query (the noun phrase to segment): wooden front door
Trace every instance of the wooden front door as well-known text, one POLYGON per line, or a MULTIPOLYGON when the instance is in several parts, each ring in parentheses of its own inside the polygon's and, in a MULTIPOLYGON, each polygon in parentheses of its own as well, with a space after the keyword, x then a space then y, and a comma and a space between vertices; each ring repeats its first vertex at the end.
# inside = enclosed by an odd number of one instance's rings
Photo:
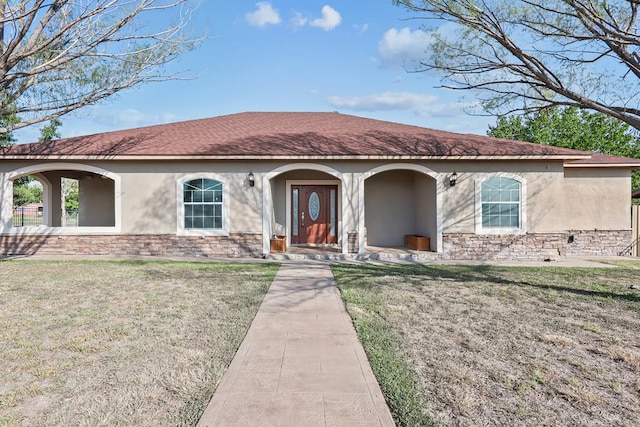
POLYGON ((291 244, 322 244, 337 243, 337 185, 293 185, 291 189, 291 237, 291 244))

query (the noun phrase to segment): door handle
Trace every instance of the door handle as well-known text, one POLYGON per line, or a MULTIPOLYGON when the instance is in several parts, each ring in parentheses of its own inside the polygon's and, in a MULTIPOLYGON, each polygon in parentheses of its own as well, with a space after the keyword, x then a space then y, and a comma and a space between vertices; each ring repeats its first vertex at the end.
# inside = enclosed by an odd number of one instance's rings
POLYGON ((305 213, 303 212, 301 212, 301 226, 304 227, 305 215, 305 213))

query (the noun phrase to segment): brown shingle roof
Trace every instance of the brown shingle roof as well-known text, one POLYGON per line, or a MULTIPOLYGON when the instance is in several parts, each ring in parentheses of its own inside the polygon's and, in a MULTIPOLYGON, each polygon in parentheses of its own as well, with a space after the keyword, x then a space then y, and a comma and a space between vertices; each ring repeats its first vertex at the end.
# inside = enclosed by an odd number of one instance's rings
POLYGON ((41 157, 133 157, 240 157, 372 157, 383 156, 439 158, 444 157, 532 157, 583 158, 588 153, 567 149, 469 134, 460 134, 336 113, 306 113, 250 112, 104 133, 57 140, 52 142, 18 145, 0 150, 0 158, 41 157))

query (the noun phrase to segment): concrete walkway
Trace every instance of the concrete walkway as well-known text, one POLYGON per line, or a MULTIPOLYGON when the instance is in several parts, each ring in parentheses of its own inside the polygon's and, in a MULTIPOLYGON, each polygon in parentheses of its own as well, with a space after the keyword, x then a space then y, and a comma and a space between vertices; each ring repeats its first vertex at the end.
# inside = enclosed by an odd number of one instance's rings
POLYGON ((336 287, 329 265, 322 263, 288 263, 281 266, 246 336, 199 423, 199 427, 248 426, 320 426, 324 427, 351 426, 395 426, 392 418, 336 287))

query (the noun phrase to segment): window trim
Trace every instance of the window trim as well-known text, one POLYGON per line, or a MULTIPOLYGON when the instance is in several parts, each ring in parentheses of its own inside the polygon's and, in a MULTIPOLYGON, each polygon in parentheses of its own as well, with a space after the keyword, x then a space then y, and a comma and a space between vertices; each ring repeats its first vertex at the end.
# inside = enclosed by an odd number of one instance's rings
POLYGON ((177 219, 177 235, 182 236, 228 236, 230 228, 229 207, 230 203, 229 198, 229 189, 228 180, 224 177, 215 173, 198 173, 186 175, 177 180, 176 193, 177 219), (206 179, 218 181, 222 184, 222 229, 200 229, 194 228, 186 229, 184 226, 185 216, 184 193, 184 183, 197 179, 206 179))
POLYGON ((505 234, 525 234, 527 229, 526 208, 526 179, 519 175, 507 173, 499 173, 495 174, 488 174, 475 181, 475 226, 476 234, 486 234, 490 235, 505 234), (483 227, 482 214, 482 184, 492 178, 506 178, 514 180, 520 183, 519 221, 519 227, 483 227))

